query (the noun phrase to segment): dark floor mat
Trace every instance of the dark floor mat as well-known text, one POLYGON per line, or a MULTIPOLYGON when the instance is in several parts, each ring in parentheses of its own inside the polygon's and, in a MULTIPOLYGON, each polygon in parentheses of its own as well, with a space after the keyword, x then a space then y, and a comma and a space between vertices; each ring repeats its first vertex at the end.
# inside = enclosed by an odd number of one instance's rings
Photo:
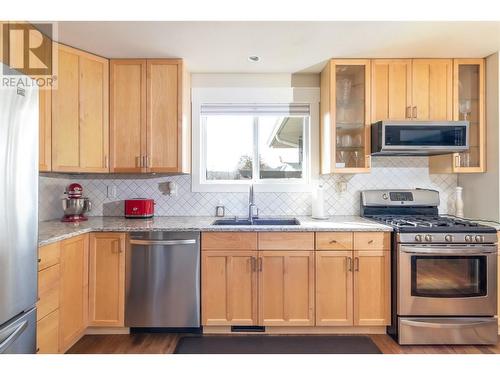
POLYGON ((280 336, 258 335, 236 336, 190 336, 181 338, 175 350, 175 354, 381 354, 381 352, 369 337, 363 336, 311 336, 280 336))

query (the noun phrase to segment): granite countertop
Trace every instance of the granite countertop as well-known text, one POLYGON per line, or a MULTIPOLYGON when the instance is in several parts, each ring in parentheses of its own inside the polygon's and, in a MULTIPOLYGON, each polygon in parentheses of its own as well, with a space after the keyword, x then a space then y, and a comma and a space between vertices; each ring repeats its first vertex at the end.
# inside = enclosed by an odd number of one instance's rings
POLYGON ((298 216, 301 225, 293 225, 225 226, 215 226, 210 224, 217 218, 211 217, 159 217, 151 219, 126 219, 122 217, 89 217, 88 221, 76 224, 70 223, 63 223, 58 220, 44 221, 39 223, 39 246, 45 245, 82 234, 90 232, 107 232, 154 231, 392 231, 391 227, 357 216, 333 216, 326 220, 317 220, 304 216, 298 216))

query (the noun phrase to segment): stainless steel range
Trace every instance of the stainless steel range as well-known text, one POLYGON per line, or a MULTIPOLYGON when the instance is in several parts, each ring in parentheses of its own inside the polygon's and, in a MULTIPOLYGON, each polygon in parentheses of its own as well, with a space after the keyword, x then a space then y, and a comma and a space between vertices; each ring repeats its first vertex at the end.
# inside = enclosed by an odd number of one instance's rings
POLYGON ((438 215, 439 195, 438 191, 417 189, 413 190, 370 190, 361 192, 361 215, 393 227, 391 263, 392 277, 392 321, 388 331, 400 344, 496 344, 498 339, 497 310, 497 234, 494 228, 454 217, 438 215))

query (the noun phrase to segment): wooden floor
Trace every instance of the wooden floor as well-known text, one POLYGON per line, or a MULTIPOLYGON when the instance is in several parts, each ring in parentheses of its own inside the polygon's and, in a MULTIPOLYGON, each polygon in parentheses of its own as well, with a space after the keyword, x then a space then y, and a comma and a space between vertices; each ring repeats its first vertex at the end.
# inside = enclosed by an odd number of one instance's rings
MULTIPOLYGON (((180 336, 176 334, 150 333, 140 333, 142 334, 120 335, 86 335, 67 352, 71 354, 170 354, 174 351, 180 336)), ((399 346, 393 339, 386 335, 369 335, 375 343, 384 354, 500 354, 500 343, 495 346, 399 346)))

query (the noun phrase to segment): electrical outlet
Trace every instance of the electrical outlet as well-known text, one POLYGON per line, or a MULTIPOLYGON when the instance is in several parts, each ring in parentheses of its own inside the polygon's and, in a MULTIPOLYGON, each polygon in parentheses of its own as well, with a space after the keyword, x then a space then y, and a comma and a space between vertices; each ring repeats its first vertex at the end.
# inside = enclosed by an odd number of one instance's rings
POLYGON ((116 198, 117 194, 117 189, 115 185, 108 185, 107 188, 107 197, 110 198, 116 198))
POLYGON ((338 187, 337 185, 338 191, 342 193, 347 191, 347 182, 343 181, 339 181, 341 182, 338 182, 338 187))

